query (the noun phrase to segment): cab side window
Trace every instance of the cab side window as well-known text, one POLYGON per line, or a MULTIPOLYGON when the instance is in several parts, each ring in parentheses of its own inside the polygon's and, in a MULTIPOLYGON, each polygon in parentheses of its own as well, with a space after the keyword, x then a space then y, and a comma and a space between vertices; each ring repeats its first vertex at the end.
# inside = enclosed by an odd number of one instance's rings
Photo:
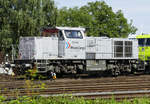
POLYGON ((59 40, 64 40, 64 37, 62 31, 59 31, 58 36, 59 40))

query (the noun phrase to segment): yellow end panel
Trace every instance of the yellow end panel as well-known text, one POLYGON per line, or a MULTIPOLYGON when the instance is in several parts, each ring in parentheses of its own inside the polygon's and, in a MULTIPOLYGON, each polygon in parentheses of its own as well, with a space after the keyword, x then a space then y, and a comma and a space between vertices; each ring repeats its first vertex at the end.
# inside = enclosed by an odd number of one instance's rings
POLYGON ((136 38, 138 39, 139 51, 139 59, 143 61, 150 61, 150 34, 145 34, 143 35, 137 35, 136 38))
POLYGON ((145 61, 143 60, 147 61, 150 61, 150 47, 139 47, 139 59, 145 61))

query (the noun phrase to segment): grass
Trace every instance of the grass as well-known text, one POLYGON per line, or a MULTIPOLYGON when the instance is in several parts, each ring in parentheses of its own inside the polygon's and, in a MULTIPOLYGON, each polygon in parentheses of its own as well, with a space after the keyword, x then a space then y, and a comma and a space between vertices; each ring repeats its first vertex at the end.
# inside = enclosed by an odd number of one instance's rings
POLYGON ((112 99, 108 100, 103 99, 87 100, 82 97, 78 98, 80 97, 71 97, 73 96, 67 97, 63 97, 65 96, 59 97, 48 97, 50 98, 42 97, 31 97, 25 96, 17 98, 16 100, 6 101, 6 98, 1 96, 0 97, 0 104, 150 104, 150 99, 148 98, 136 98, 132 100, 127 100, 125 99, 121 101, 116 101, 112 96, 112 99))
POLYGON ((37 96, 31 97, 28 96, 33 96, 32 93, 35 92, 29 89, 36 88, 40 88, 42 89, 47 88, 46 84, 42 82, 41 82, 38 84, 33 82, 34 78, 33 80, 26 80, 25 83, 24 87, 27 89, 27 96, 20 97, 17 95, 21 94, 19 92, 15 92, 15 97, 17 97, 17 99, 13 100, 7 101, 7 98, 2 96, 0 96, 0 104, 150 104, 150 98, 142 97, 144 98, 136 98, 132 100, 129 100, 125 99, 121 101, 116 101, 113 96, 112 99, 102 99, 98 98, 100 99, 89 100, 85 99, 82 97, 74 97, 70 95, 71 96, 66 96, 50 97, 41 97, 37 96))

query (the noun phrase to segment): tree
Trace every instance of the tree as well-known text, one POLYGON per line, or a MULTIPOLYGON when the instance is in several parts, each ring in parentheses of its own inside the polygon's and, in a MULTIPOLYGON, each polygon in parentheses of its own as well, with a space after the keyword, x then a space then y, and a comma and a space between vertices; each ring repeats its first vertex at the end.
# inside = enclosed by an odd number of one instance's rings
POLYGON ((70 9, 64 8, 60 9, 58 13, 57 25, 62 26, 80 26, 87 27, 88 29, 88 35, 91 36, 100 36, 117 37, 126 37, 130 34, 136 34, 134 33, 138 30, 132 25, 132 20, 129 24, 126 18, 124 16, 121 10, 120 10, 115 13, 116 12, 113 12, 112 8, 107 5, 104 1, 97 1, 95 2, 89 2, 88 5, 83 6, 80 8, 74 7, 76 8, 68 8, 70 9))
POLYGON ((11 47, 11 44, 18 44, 19 37, 24 36, 38 36, 40 33, 40 29, 41 27, 49 25, 49 26, 53 26, 57 23, 55 23, 56 19, 57 9, 54 4, 54 1, 52 0, 0 0, 0 41, 0 50, 10 51, 11 47))
POLYGON ((12 12, 8 9, 7 11, 7 7, 10 7, 10 3, 7 1, 3 2, 5 1, 0 1, 0 51, 4 50, 4 48, 9 48, 10 46, 8 45, 12 43, 12 41, 11 36, 10 36, 12 32, 11 33, 10 23, 9 25, 10 20, 9 22, 9 17, 7 16, 10 16, 10 12, 12 12))

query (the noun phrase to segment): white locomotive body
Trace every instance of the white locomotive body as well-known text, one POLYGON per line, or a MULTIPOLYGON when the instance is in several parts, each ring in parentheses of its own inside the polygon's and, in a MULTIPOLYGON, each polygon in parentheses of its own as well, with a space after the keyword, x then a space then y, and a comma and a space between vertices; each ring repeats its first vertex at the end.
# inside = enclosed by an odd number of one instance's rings
POLYGON ((84 33, 85 29, 83 28, 58 27, 54 27, 56 28, 44 28, 42 31, 42 36, 38 37, 22 37, 20 38, 19 49, 19 59, 16 59, 15 62, 16 67, 20 66, 14 70, 19 69, 19 72, 24 72, 30 68, 30 70, 34 66, 36 66, 38 73, 48 73, 52 71, 56 72, 57 73, 83 73, 89 71, 112 71, 110 72, 114 75, 120 74, 122 70, 123 71, 130 71, 135 70, 136 66, 136 63, 138 59, 138 44, 137 40, 132 40, 120 38, 95 37, 86 37, 84 33), (23 66, 28 66, 29 67, 25 67, 23 66))

